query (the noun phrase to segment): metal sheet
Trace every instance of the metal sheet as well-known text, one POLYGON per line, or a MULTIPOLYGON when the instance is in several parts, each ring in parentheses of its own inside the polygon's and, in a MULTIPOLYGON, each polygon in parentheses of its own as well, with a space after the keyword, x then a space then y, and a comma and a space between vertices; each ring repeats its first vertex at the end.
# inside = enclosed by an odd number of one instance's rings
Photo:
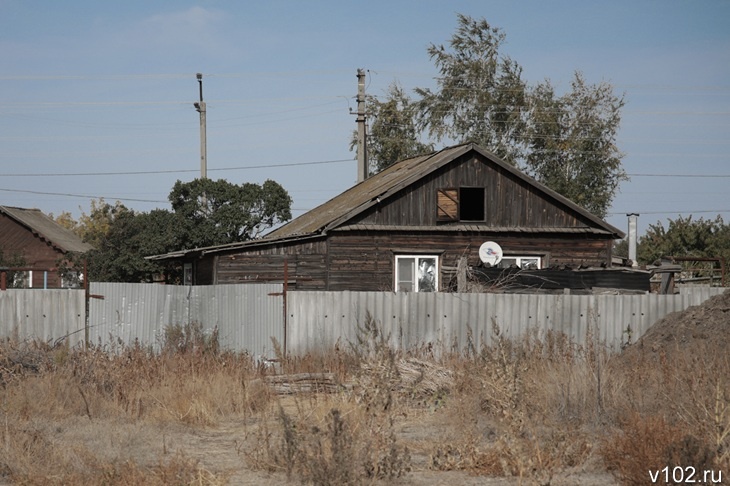
POLYGON ((564 333, 577 343, 583 344, 592 339, 616 349, 626 342, 635 342, 650 326, 669 313, 686 309, 726 290, 721 288, 698 288, 675 295, 548 295, 526 294, 476 294, 296 291, 289 294, 289 351, 299 354, 357 343, 358 330, 369 315, 394 347, 405 349, 416 348, 430 345, 444 351, 465 350, 470 338, 475 346, 492 343, 496 330, 505 337, 516 338, 530 331, 542 337, 549 331, 564 333))
POLYGON ((67 339, 72 347, 84 342, 85 311, 84 290, 54 289, 8 289, 0 292, 0 337, 11 337, 21 341, 37 339, 46 342, 52 343, 60 339, 67 339))
POLYGON ((153 284, 92 283, 90 293, 104 297, 90 301, 90 341, 95 344, 105 344, 117 341, 130 344, 136 340, 145 345, 150 345, 158 349, 163 344, 166 326, 200 323, 204 331, 209 334, 218 329, 220 348, 248 352, 255 356, 273 358, 272 336, 282 343, 284 339, 282 284, 252 284, 205 286, 170 286, 153 284))

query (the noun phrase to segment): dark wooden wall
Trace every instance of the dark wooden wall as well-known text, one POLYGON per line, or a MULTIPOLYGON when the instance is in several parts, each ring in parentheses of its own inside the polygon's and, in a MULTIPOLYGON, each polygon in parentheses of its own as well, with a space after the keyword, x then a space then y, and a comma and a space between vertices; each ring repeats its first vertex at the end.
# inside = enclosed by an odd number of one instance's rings
POLYGON ((388 225, 423 226, 431 226, 439 224, 450 224, 437 222, 437 193, 438 189, 465 187, 485 187, 485 226, 512 227, 585 227, 591 224, 583 220, 581 216, 544 194, 537 192, 535 188, 516 176, 483 160, 478 154, 465 155, 462 160, 440 169, 405 188, 394 197, 372 208, 353 220, 352 223, 362 223, 388 225))
POLYGON ((453 273, 448 267, 455 267, 462 256, 466 257, 470 265, 479 265, 478 248, 484 241, 493 240, 499 242, 506 254, 541 255, 545 266, 597 266, 610 263, 612 240, 580 235, 501 234, 487 233, 472 234, 433 232, 420 232, 345 231, 332 233, 328 238, 311 242, 281 244, 242 251, 207 256, 199 262, 198 269, 205 269, 213 283, 280 282, 284 281, 284 261, 287 260, 289 285, 299 290, 392 291, 394 272, 393 266, 395 254, 433 254, 439 256, 441 289, 445 289, 453 273))
POLYGON ((437 232, 417 234, 416 233, 374 232, 345 232, 331 235, 330 240, 328 290, 367 290, 380 291, 393 289, 394 270, 393 266, 395 254, 433 254, 439 256, 440 272, 440 287, 444 289, 451 272, 443 267, 456 267, 460 257, 465 256, 470 265, 480 264, 478 251, 481 244, 490 240, 498 241, 506 254, 544 256, 543 264, 553 266, 567 265, 576 267, 580 265, 597 266, 610 263, 612 241, 589 238, 574 235, 496 234, 478 234, 468 235, 459 233, 447 234, 437 232))
POLYGON ((298 243, 279 244, 261 248, 254 248, 244 252, 223 253, 216 256, 209 255, 198 261, 197 284, 209 280, 213 283, 221 284, 255 282, 284 282, 284 262, 286 261, 289 284, 294 288, 301 290, 322 290, 326 288, 326 241, 323 239, 298 243))

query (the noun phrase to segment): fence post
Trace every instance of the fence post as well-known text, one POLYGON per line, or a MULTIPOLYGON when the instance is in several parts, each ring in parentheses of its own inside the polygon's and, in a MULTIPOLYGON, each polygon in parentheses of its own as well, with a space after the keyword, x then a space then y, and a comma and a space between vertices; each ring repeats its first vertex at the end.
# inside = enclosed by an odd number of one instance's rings
POLYGON ((284 262, 284 279, 282 292, 283 304, 283 355, 286 360, 287 355, 288 337, 287 327, 288 318, 287 301, 288 279, 288 258, 285 257, 284 262))
POLYGON ((3 271, 0 271, 0 290, 2 291, 6 291, 7 289, 7 273, 5 270, 1 270, 3 271))

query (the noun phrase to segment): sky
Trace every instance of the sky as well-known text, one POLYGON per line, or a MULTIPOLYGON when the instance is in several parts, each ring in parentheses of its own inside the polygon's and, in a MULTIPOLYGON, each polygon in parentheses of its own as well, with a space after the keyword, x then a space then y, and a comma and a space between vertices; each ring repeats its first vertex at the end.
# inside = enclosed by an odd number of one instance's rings
POLYGON ((118 201, 138 211, 170 207, 166 197, 177 180, 188 181, 200 176, 200 117, 192 103, 198 101, 200 72, 207 111, 207 177, 237 183, 276 180, 292 195, 295 218, 356 184, 356 154, 349 149, 355 120, 358 67, 367 71, 366 93, 383 98, 390 83, 398 82, 410 95, 415 87, 435 87, 436 69, 426 51, 430 44, 447 44, 457 25, 457 13, 484 19, 507 34, 501 51, 523 66, 523 78, 531 85, 548 79, 559 91, 568 89, 576 70, 590 83, 608 82, 625 101, 617 142, 630 180, 621 184, 606 221, 627 232, 627 213, 639 213, 639 236, 649 227, 682 217, 730 219, 730 0, 616 0, 611 2, 567 0, 335 1, 172 1, 0 0, 0 205, 34 208, 56 215, 69 211, 75 218, 90 211, 91 200, 118 201))

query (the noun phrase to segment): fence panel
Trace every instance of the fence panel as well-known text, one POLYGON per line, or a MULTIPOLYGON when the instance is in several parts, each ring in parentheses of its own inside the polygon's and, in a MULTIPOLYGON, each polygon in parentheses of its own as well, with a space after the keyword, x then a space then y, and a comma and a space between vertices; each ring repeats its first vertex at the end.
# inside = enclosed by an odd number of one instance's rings
POLYGON ((154 284, 91 283, 91 294, 99 297, 91 298, 89 313, 90 341, 95 344, 104 344, 117 341, 130 345, 136 340, 143 344, 159 349, 163 342, 166 327, 173 325, 185 326, 194 323, 199 323, 206 333, 211 333, 217 327, 221 348, 248 352, 255 356, 273 357, 272 336, 282 343, 284 338, 282 284, 250 284, 207 286, 170 286, 154 284))
MULTIPOLYGON (((477 294, 295 291, 287 294, 287 343, 289 352, 304 353, 357 342, 358 326, 363 326, 369 314, 395 347, 402 349, 431 345, 443 350, 462 349, 469 343, 491 343, 495 330, 508 337, 519 337, 531 329, 542 335, 550 329, 564 333, 580 344, 593 336, 614 347, 636 340, 656 322, 669 313, 684 310, 726 290, 721 288, 696 287, 681 289, 677 295, 587 295, 477 294)), ((89 339, 96 344, 139 342, 159 349, 167 326, 200 323, 208 333, 217 327, 222 348, 246 352, 258 357, 274 358, 272 336, 283 346, 285 337, 282 284, 252 284, 205 286, 170 286, 151 284, 91 283, 89 309, 89 339)), ((85 303, 83 290, 9 289, 0 293, 0 336, 51 341, 66 337, 72 346, 84 341, 85 303)))
POLYGON ((58 289, 8 289, 0 292, 0 337, 12 337, 19 340, 30 340, 37 339, 47 342, 52 342, 65 337, 72 346, 84 342, 85 316, 85 299, 83 290, 58 289))
POLYGON ((288 351, 295 353, 307 353, 357 341, 358 328, 370 316, 395 347, 406 349, 431 344, 443 350, 463 350, 471 338, 476 345, 482 343, 491 344, 495 331, 506 337, 516 338, 532 330, 543 336, 548 330, 564 333, 577 343, 585 343, 588 338, 595 338, 616 349, 626 342, 634 342, 654 323, 669 313, 686 309, 726 290, 722 288, 685 289, 677 295, 579 295, 410 293, 297 291, 288 293, 288 326, 290 333, 288 351))

